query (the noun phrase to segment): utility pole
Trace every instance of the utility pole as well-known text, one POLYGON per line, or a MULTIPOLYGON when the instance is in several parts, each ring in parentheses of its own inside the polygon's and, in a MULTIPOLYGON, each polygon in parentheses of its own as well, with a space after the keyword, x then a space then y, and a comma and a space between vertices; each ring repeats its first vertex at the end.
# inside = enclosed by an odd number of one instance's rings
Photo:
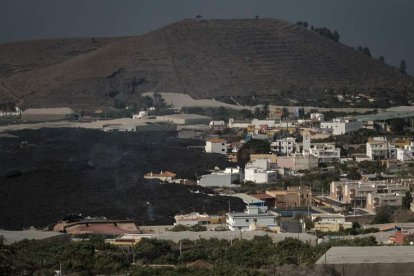
POLYGON ((356 212, 355 210, 356 206, 356 197, 354 200, 354 206, 353 210, 354 216, 355 218, 356 212))
POLYGON ((182 242, 180 239, 179 245, 180 257, 182 254, 182 242))
POLYGON ((228 203, 228 212, 231 213, 231 205, 229 200, 228 203))

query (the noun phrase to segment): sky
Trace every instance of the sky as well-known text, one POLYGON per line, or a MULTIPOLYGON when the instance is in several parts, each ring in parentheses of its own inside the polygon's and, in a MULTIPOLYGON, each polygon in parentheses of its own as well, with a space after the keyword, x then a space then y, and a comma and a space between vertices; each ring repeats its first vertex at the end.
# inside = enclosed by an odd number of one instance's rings
POLYGON ((305 21, 316 27, 326 27, 339 32, 341 42, 353 47, 361 45, 370 48, 372 55, 376 57, 383 55, 387 63, 398 67, 401 60, 405 59, 410 74, 414 74, 414 0, 25 0, 0 0, 0 42, 63 37, 92 37, 138 35, 186 18, 194 18, 199 15, 206 19, 214 18, 219 19, 246 18, 253 18, 257 15, 262 18, 277 18, 292 22, 305 21))

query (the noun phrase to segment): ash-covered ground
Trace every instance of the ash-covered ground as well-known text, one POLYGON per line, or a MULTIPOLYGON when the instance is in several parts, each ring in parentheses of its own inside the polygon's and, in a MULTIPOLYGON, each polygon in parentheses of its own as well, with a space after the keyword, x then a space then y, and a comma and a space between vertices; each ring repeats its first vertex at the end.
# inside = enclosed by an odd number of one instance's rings
POLYGON ((91 216, 105 216, 109 218, 131 218, 136 220, 138 224, 172 224, 174 214, 204 210, 211 213, 227 210, 229 200, 233 210, 243 210, 243 203, 239 199, 230 197, 210 196, 212 191, 201 187, 172 184, 161 184, 156 181, 144 180, 143 175, 149 172, 170 171, 177 173, 178 178, 194 178, 217 166, 224 168, 227 164, 224 156, 204 153, 202 149, 194 148, 188 149, 187 146, 203 145, 204 141, 176 139, 174 132, 116 133, 107 133, 97 130, 61 128, 56 129, 24 130, 0 135, 0 228, 9 229, 19 229, 31 226, 42 227, 56 222, 69 213, 78 213, 91 216))

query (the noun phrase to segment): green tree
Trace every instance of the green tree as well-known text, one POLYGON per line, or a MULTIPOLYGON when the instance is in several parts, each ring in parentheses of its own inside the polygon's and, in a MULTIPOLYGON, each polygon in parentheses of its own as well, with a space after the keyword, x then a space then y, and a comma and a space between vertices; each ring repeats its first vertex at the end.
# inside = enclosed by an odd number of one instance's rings
POLYGON ((166 241, 154 239, 149 239, 143 238, 145 239, 142 239, 135 245, 134 250, 138 257, 139 257, 151 262, 160 257, 167 254, 171 251, 171 243, 166 241))
POLYGON ((117 98, 114 101, 113 106, 117 109, 122 109, 126 107, 126 103, 122 100, 117 98))
POLYGON ((255 118, 260 118, 262 114, 260 109, 261 108, 257 107, 254 109, 254 113, 253 114, 255 118))
POLYGON ((392 209, 388 206, 384 206, 376 209, 376 214, 372 222, 372 224, 379 224, 388 223, 392 222, 392 209))
POLYGON ((77 243, 73 243, 66 247, 62 254, 61 259, 63 266, 65 270, 74 271, 83 271, 91 273, 94 265, 93 263, 95 251, 95 248, 92 243, 88 242, 81 242, 77 243))
POLYGON ((406 209, 410 209, 410 204, 412 203, 413 199, 413 198, 410 191, 406 191, 406 192, 403 198, 402 199, 402 207, 406 209))
POLYGON ((4 240, 2 236, 0 236, 0 275, 12 275, 12 255, 10 251, 4 244, 4 240))
POLYGON ((262 115, 264 118, 264 119, 268 118, 269 114, 269 104, 265 103, 264 105, 263 103, 262 110, 262 115))
POLYGON ((404 119, 400 118, 395 118, 390 121, 390 128, 393 134, 404 134, 404 128, 406 124, 404 119))
POLYGON ((367 47, 359 46, 358 45, 357 50, 366 55, 371 57, 371 53, 369 48, 367 47))
POLYGON ((405 60, 402 60, 400 64, 399 71, 403 74, 407 74, 407 70, 406 72, 407 66, 405 60))
POLYGON ((358 167, 352 167, 347 175, 347 178, 351 180, 360 180, 361 178, 361 173, 360 175, 358 167))
POLYGON ((306 244, 301 241, 297 239, 291 238, 287 238, 282 241, 277 243, 275 251, 278 252, 278 260, 280 265, 287 264, 299 265, 304 264, 310 264, 314 262, 314 257, 312 253, 312 249, 310 245, 306 244))
POLYGON ((284 118, 288 118, 289 114, 289 112, 287 108, 285 107, 283 107, 282 110, 282 117, 284 118))
POLYGON ((340 38, 340 35, 339 34, 335 29, 332 35, 333 37, 333 39, 334 41, 339 42, 340 38))
POLYGON ((270 152, 270 145, 267 141, 255 139, 252 139, 243 145, 238 152, 238 156, 239 164, 243 167, 248 162, 250 158, 250 154, 265 154, 270 152))

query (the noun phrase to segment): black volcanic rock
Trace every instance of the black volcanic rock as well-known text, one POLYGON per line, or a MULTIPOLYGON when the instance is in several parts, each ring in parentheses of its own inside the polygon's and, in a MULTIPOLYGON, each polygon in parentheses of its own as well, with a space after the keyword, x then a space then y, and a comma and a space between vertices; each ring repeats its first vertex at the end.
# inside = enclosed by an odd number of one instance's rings
MULTIPOLYGON (((208 196, 211 191, 202 187, 193 187, 175 184, 161 184, 157 181, 145 180, 142 175, 152 171, 169 170, 177 173, 178 177, 192 178, 218 166, 224 168, 227 164, 225 157, 219 154, 206 154, 200 149, 187 149, 183 142, 174 138, 174 133, 106 133, 102 131, 81 129, 43 129, 12 132, 20 138, 0 138, 0 228, 11 229, 20 229, 24 227, 49 225, 69 214, 80 214, 94 216, 105 216, 109 218, 133 218, 140 224, 172 224, 174 214, 205 210, 212 213, 226 210, 230 199, 233 210, 243 210, 242 201, 234 197, 208 196), (19 147, 22 141, 27 141, 26 147, 19 147)), ((199 145, 199 141, 185 140, 187 145, 199 145)))

